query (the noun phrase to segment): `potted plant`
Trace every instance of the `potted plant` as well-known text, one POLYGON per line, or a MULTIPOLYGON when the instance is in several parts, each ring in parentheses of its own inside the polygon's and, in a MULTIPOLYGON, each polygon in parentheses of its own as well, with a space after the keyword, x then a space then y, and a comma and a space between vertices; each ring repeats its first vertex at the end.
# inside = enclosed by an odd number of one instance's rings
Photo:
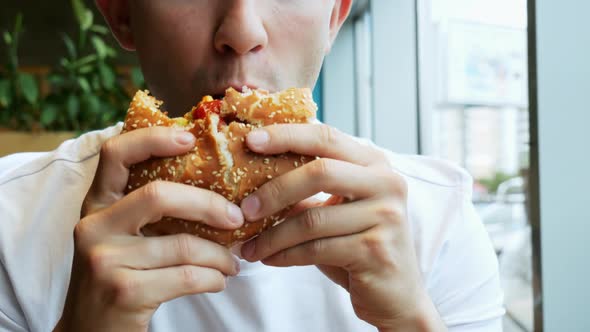
POLYGON ((106 44, 103 37, 110 32, 105 26, 95 23, 92 11, 85 6, 83 0, 71 0, 72 8, 77 21, 78 31, 76 38, 63 34, 65 54, 54 68, 42 79, 47 91, 40 91, 40 81, 32 74, 23 72, 19 67, 18 58, 18 44, 23 32, 23 20, 21 15, 17 16, 13 30, 4 32, 3 36, 7 51, 5 68, 0 73, 0 133, 0 156, 16 152, 52 150, 65 140, 91 130, 101 129, 120 121, 124 118, 130 96, 129 92, 137 87, 143 87, 143 77, 138 69, 134 67, 128 74, 130 83, 127 90, 123 84, 124 76, 117 72, 113 63, 117 56, 116 50, 106 44))

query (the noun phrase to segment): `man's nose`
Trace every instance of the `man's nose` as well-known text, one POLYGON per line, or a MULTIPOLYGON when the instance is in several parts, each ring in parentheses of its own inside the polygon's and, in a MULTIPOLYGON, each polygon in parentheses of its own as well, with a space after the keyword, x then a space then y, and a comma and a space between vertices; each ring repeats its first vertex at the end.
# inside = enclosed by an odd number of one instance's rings
POLYGON ((256 52, 266 47, 268 40, 268 36, 262 20, 255 7, 258 0, 231 0, 227 1, 228 5, 225 9, 222 18, 221 23, 216 32, 214 39, 215 47, 218 52, 223 53, 233 52, 238 55, 243 55, 252 52, 256 52))

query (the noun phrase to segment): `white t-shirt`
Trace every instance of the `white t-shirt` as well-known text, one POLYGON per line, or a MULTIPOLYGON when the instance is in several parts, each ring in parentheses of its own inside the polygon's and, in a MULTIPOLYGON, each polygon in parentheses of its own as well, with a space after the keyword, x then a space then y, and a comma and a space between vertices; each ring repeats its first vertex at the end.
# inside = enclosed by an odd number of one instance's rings
MULTIPOLYGON (((67 290, 73 254, 73 229, 78 221, 82 201, 91 183, 98 163, 100 147, 106 139, 120 132, 122 123, 104 130, 92 132, 66 142, 53 152, 17 154, 0 159, 0 331, 51 331, 61 316, 67 290)), ((466 172, 444 162, 420 156, 403 156, 388 152, 393 169, 406 179, 409 191, 408 205, 409 217, 415 248, 426 289, 444 321, 451 331, 500 331, 503 308, 503 297, 499 282, 497 261, 488 237, 471 204, 471 179, 466 172)), ((370 331, 377 330, 356 317, 347 292, 327 278, 314 266, 278 268, 242 261, 240 275, 229 279, 227 289, 220 293, 188 296, 163 304, 154 315, 150 327, 151 331, 370 331)))

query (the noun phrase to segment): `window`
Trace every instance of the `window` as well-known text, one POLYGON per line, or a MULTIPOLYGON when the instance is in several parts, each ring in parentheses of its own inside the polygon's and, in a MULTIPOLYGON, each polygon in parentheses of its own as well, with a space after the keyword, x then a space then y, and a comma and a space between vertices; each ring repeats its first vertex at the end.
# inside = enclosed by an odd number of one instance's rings
POLYGON ((418 19, 420 134, 422 153, 449 160, 467 169, 474 178, 474 203, 489 234, 498 256, 507 312, 504 331, 533 331, 533 311, 531 230, 526 211, 526 190, 529 161, 528 95, 527 64, 527 29, 526 0, 419 0, 418 5, 418 19))

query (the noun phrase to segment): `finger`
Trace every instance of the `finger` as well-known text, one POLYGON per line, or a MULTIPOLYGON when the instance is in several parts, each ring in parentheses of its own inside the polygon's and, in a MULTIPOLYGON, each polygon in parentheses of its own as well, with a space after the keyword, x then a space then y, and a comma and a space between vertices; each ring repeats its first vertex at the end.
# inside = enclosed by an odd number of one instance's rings
POLYGON ((282 124, 269 126, 252 132, 247 136, 247 143, 250 149, 258 153, 275 154, 289 152, 313 156, 336 159, 353 163, 364 166, 378 162, 384 161, 384 156, 378 149, 362 144, 351 136, 347 135, 332 127, 322 124, 282 124))
POLYGON ((394 248, 396 240, 393 228, 379 225, 362 232, 342 237, 323 238, 312 240, 284 250, 262 260, 263 264, 279 267, 313 265, 321 265, 339 267, 343 268, 352 273, 360 271, 377 271, 381 273, 390 273, 398 268, 396 260, 405 258, 396 256, 397 252, 394 248))
POLYGON ((226 248, 216 243, 188 234, 173 235, 158 237, 137 237, 128 245, 117 247, 121 249, 113 252, 113 255, 118 255, 119 264, 125 267, 138 270, 153 269, 183 265, 191 265, 212 268, 220 271, 226 275, 236 275, 239 271, 239 262, 231 252, 226 248))
POLYGON ((323 206, 338 205, 343 203, 346 201, 343 197, 336 195, 332 195, 326 200, 321 200, 314 197, 311 197, 299 202, 294 204, 285 216, 287 218, 294 216, 305 210, 310 208, 323 206))
POLYGON ((382 204, 375 201, 363 201, 342 205, 311 208, 262 233, 256 238, 245 244, 242 248, 242 256, 249 261, 257 261, 268 257, 288 248, 316 239, 348 235, 358 233, 370 228, 383 221, 377 217, 382 204))
POLYGON ((247 220, 257 220, 263 217, 268 216, 319 192, 324 192, 345 197, 350 200, 354 200, 374 196, 380 193, 389 193, 395 185, 394 173, 371 169, 342 161, 322 158, 314 161, 292 171, 286 173, 266 183, 255 192, 242 201, 241 208, 247 220))
POLYGON ((187 152, 194 147, 195 137, 191 133, 181 130, 169 127, 150 127, 135 130, 113 137, 108 140, 102 145, 99 162, 92 190, 97 194, 96 200, 109 200, 108 196, 114 193, 123 193, 129 177, 129 167, 134 164, 144 161, 152 157, 164 157, 180 155, 187 152), (99 193, 106 193, 102 195, 99 193))
POLYGON ((321 200, 314 197, 311 197, 294 204, 284 217, 288 218, 298 214, 303 211, 310 208, 322 206, 325 202, 321 200))
POLYGON ((102 222, 107 230, 124 232, 134 235, 140 234, 140 229, 146 224, 158 221, 164 216, 173 217, 187 220, 198 221, 216 228, 227 229, 235 229, 243 224, 243 216, 239 207, 228 201, 222 196, 212 191, 177 183, 161 181, 154 181, 132 192, 108 208, 102 210, 91 217, 102 222))
POLYGON ((272 266, 281 267, 295 266, 322 265, 338 267, 348 267, 361 260, 364 259, 354 245, 355 239, 355 234, 343 237, 323 238, 309 241, 286 249, 266 258, 262 259, 262 263, 272 266))
POLYGON ((221 272, 211 268, 188 265, 182 266, 178 266, 152 270, 124 270, 124 273, 120 273, 115 282, 116 292, 120 303, 130 305, 156 306, 160 304, 183 296, 211 292, 220 292, 226 287, 225 277, 221 272))

